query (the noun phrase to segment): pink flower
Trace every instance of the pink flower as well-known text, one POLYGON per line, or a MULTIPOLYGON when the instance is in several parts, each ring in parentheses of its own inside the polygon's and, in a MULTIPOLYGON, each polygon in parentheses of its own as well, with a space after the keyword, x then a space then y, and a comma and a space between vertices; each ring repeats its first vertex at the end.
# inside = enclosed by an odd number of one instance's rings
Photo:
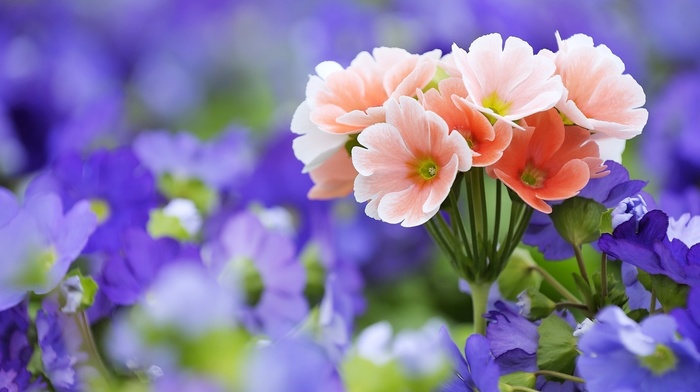
POLYGON ((545 112, 535 114, 524 119, 525 132, 513 132, 513 138, 500 161, 486 169, 489 175, 499 179, 520 196, 522 200, 542 213, 550 213, 553 209, 544 200, 563 200, 575 196, 588 182, 591 177, 598 177, 607 174, 599 156, 598 145, 591 141, 590 132, 577 126, 565 127, 556 109, 551 109, 545 112))
POLYGON ((577 34, 563 41, 557 32, 556 36, 559 48, 557 53, 545 50, 539 52, 553 60, 565 87, 565 91, 556 107, 570 122, 597 133, 593 139, 611 137, 626 140, 640 134, 648 119, 648 112, 641 107, 645 102, 645 95, 641 86, 628 74, 623 74, 625 68, 623 62, 604 45, 595 46, 591 37, 581 34, 577 34))
POLYGON ((368 126, 385 121, 385 110, 383 105, 389 98, 405 95, 414 96, 417 91, 430 83, 436 72, 440 51, 434 51, 421 55, 411 54, 400 48, 375 48, 372 55, 362 51, 345 70, 336 62, 323 62, 316 67, 317 75, 311 76, 306 88, 306 100, 301 103, 294 114, 291 125, 292 132, 299 134, 293 143, 294 155, 305 164, 304 172, 309 172, 316 185, 310 192, 310 197, 324 199, 345 196, 351 192, 354 178, 347 169, 353 167, 348 153, 343 159, 340 155, 346 145, 351 145, 356 135, 368 126), (341 172, 333 172, 341 166, 341 172), (333 157, 333 162, 327 161, 333 157))
POLYGON ((477 38, 470 46, 468 53, 454 44, 452 48, 455 63, 461 74, 469 96, 461 100, 493 118, 505 120, 513 126, 521 128, 515 121, 532 114, 550 109, 560 100, 563 90, 561 78, 555 74, 556 68, 552 60, 542 55, 534 55, 531 46, 521 39, 510 37, 505 41, 505 48, 500 34, 491 34, 477 38))
POLYGON ((438 90, 431 89, 421 95, 421 100, 425 108, 438 114, 447 124, 449 130, 459 132, 467 141, 473 152, 473 166, 481 167, 493 164, 502 156, 503 151, 511 141, 512 133, 512 127, 506 121, 498 120, 493 126, 484 115, 458 98, 464 98, 468 94, 461 78, 448 78, 439 82, 438 90))
POLYGON ((442 202, 447 198, 458 171, 468 171, 472 163, 472 153, 464 137, 457 132, 449 132, 446 122, 433 112, 427 111, 414 99, 400 96, 399 100, 389 100, 385 105, 387 122, 370 126, 359 135, 358 140, 363 147, 354 147, 352 153, 353 164, 359 173, 354 182, 355 197, 358 202, 369 201, 365 210, 370 217, 392 223, 400 223, 407 227, 416 226, 424 223, 437 213, 442 202))

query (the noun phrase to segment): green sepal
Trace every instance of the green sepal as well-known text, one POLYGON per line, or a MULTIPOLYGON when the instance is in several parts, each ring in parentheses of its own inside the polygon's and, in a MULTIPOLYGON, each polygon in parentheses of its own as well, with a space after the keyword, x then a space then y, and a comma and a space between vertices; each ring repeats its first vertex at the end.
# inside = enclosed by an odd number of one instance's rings
POLYGON ((155 239, 164 237, 168 237, 183 241, 187 241, 191 239, 190 235, 182 225, 178 217, 166 215, 161 209, 155 209, 150 212, 147 227, 148 234, 155 239))
POLYGON ((613 232, 612 221, 612 213, 614 209, 609 209, 603 213, 601 217, 600 226, 600 230, 601 234, 605 233, 609 234, 613 232))
POLYGON ((573 335, 573 328, 565 321, 555 314, 552 314, 544 319, 538 327, 539 340, 537 354, 537 364, 539 369, 560 372, 566 374, 573 374, 575 366, 575 361, 578 355, 577 346, 577 339, 573 335))
POLYGON ((673 309, 678 308, 685 308, 687 304, 687 299, 690 288, 689 286, 675 282, 667 276, 655 274, 656 275, 650 275, 653 292, 667 313, 673 309))
POLYGON ((80 307, 77 311, 82 311, 88 308, 93 305, 97 292, 99 287, 95 280, 90 276, 84 276, 80 270, 76 268, 72 270, 67 273, 66 277, 75 276, 79 277, 80 284, 82 288, 82 294, 80 307))
POLYGON ((512 386, 516 386, 528 388, 535 388, 537 376, 533 373, 518 371, 520 372, 515 372, 499 377, 499 390, 503 392, 509 392, 513 390, 512 386))
POLYGON ((581 197, 574 197, 566 200, 561 204, 553 206, 553 210, 550 215, 555 227, 564 240, 575 246, 580 246, 587 243, 590 243, 600 238, 601 230, 601 217, 607 210, 604 206, 594 200, 581 197))
POLYGON ((600 271, 596 271, 592 276, 592 280, 595 290, 595 294, 593 295, 596 312, 608 305, 612 305, 622 307, 627 303, 628 299, 624 285, 612 274, 607 274, 607 281, 608 293, 605 299, 601 295, 602 291, 600 271))
POLYGON ((520 294, 526 296, 529 302, 529 313, 524 316, 531 320, 538 320, 548 316, 556 309, 556 303, 533 287, 520 294))
POLYGON ((191 200, 202 213, 208 213, 212 211, 219 201, 218 195, 214 190, 210 188, 199 179, 193 178, 179 178, 170 174, 166 174, 159 177, 157 185, 159 190, 171 200, 179 198, 191 200))
POLYGON ((500 293, 505 298, 512 301, 516 300, 519 294, 529 289, 539 289, 543 279, 541 275, 532 267, 536 265, 529 251, 522 248, 516 248, 510 257, 504 269, 500 274, 497 280, 500 293))
POLYGON ((321 260, 321 252, 317 243, 309 242, 304 248, 301 253, 300 260, 306 272, 306 285, 304 290, 304 294, 311 308, 321 303, 325 293, 326 269, 321 260))

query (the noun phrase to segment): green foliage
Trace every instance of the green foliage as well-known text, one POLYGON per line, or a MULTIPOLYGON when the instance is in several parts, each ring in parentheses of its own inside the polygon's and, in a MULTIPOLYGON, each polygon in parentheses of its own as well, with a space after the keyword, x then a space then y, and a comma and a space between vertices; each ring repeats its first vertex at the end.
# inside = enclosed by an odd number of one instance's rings
POLYGON ((148 233, 154 238, 169 237, 183 241, 187 241, 191 239, 190 235, 182 225, 180 221, 177 217, 166 215, 161 209, 151 210, 147 228, 148 233))
POLYGON ((552 314, 544 319, 538 327, 539 339, 537 355, 537 364, 539 369, 548 370, 569 374, 573 374, 575 366, 575 360, 578 355, 577 346, 577 340, 573 335, 573 328, 565 321, 556 315, 552 314))
POLYGON ((347 384, 347 392, 383 392, 387 391, 408 392, 431 392, 445 382, 451 371, 447 361, 438 369, 430 374, 424 375, 411 374, 394 359, 380 365, 358 355, 352 355, 343 362, 343 377, 347 384))
POLYGON ((547 317, 556 308, 556 303, 540 292, 536 289, 530 288, 521 294, 527 298, 526 300, 529 305, 529 310, 526 317, 532 320, 538 320, 547 317))
POLYGON ((676 308, 685 308, 687 304, 687 299, 690 287, 676 282, 664 275, 650 275, 652 291, 656 296, 663 307, 664 311, 668 312, 676 308))
POLYGON ((166 196, 170 199, 174 199, 179 198, 191 200, 196 206, 200 212, 205 213, 211 212, 218 203, 218 195, 216 191, 210 188, 200 180, 195 178, 181 178, 169 174, 165 174, 158 179, 158 189, 166 196))
POLYGON ((537 376, 533 373, 523 372, 515 372, 500 377, 499 382, 499 390, 502 392, 508 392, 513 391, 513 386, 529 388, 535 388, 537 376))
POLYGON ((535 261, 527 250, 520 248, 516 248, 505 267, 499 276, 497 281, 500 291, 504 298, 512 301, 516 300, 518 295, 524 291, 530 289, 539 289, 543 279, 541 275, 531 268, 536 265, 535 261))
POLYGON ((580 197, 574 197, 565 201, 559 205, 553 206, 553 210, 550 215, 555 227, 561 236, 568 242, 575 246, 578 246, 595 241, 600 237, 601 229, 601 218, 607 210, 603 205, 591 199, 580 197))

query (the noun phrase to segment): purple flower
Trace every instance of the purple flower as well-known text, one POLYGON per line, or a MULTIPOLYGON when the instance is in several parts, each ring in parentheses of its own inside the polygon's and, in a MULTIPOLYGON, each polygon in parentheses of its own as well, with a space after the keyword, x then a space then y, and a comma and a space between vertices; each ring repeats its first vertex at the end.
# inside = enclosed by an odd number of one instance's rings
POLYGON ((685 309, 677 308, 672 310, 671 314, 675 319, 678 325, 678 332, 684 337, 689 339, 694 343, 696 348, 700 349, 700 288, 691 288, 687 300, 687 305, 685 309))
POLYGON ((176 260, 180 250, 178 242, 170 238, 153 239, 145 231, 138 229, 130 229, 124 233, 123 248, 119 253, 109 255, 105 260, 98 278, 99 287, 111 301, 118 305, 131 305, 136 302, 156 278, 163 266, 176 260))
POLYGON ((56 303, 51 300, 46 300, 37 314, 36 322, 37 336, 41 350, 41 355, 44 371, 52 385, 58 392, 79 391, 84 389, 84 378, 92 369, 86 368, 87 354, 81 351, 82 340, 78 326, 72 318, 60 312, 56 303))
POLYGON ((586 381, 586 386, 590 392, 619 390, 654 391, 662 390, 685 391, 692 391, 700 380, 700 355, 691 340, 677 336, 678 325, 674 319, 667 315, 652 315, 639 324, 628 318, 619 307, 607 307, 600 312, 594 325, 580 338, 579 348, 582 353, 577 362, 577 369, 586 381))
POLYGON ((153 131, 140 134, 134 142, 133 147, 136 154, 142 163, 156 176, 170 175, 176 179, 187 180, 200 180, 209 187, 219 190, 226 189, 232 186, 240 184, 252 169, 253 163, 253 153, 245 131, 238 129, 230 129, 214 140, 208 141, 201 141, 193 134, 184 132, 174 133, 163 131, 153 131))
POLYGON ((249 359, 244 372, 245 376, 243 392, 340 392, 344 390, 337 370, 323 348, 308 340, 300 338, 279 340, 266 347, 262 347, 255 351, 249 359))
POLYGON ((56 194, 46 194, 28 195, 29 199, 20 208, 10 193, 0 188, 0 204, 5 204, 6 212, 0 213, 0 231, 0 247, 3 251, 3 257, 0 266, 0 309, 7 309, 19 303, 29 290, 39 294, 45 294, 54 289, 66 273, 74 260, 80 255, 95 227, 96 219, 86 202, 80 202, 64 215, 62 203, 56 194))
POLYGON ((491 352, 487 338, 481 335, 477 334, 472 335, 467 339, 463 356, 445 328, 441 329, 443 345, 448 351, 453 364, 455 373, 450 380, 439 389, 440 392, 459 392, 463 391, 468 392, 476 391, 485 392, 496 392, 499 390, 498 385, 498 381, 500 374, 500 369, 491 352))
POLYGON ((680 226, 675 224, 669 233, 669 218, 665 213, 659 210, 654 210, 649 212, 638 222, 633 218, 621 224, 610 234, 604 234, 599 241, 600 248, 611 256, 622 261, 636 266, 651 274, 664 274, 679 283, 692 286, 700 284, 700 244, 686 244, 680 239, 672 237, 686 232, 680 226))
POLYGON ((140 163, 130 148, 125 147, 113 150, 99 150, 84 159, 77 153, 64 154, 53 162, 50 169, 36 179, 30 184, 28 193, 42 192, 47 190, 59 193, 65 206, 71 206, 80 200, 89 200, 92 208, 98 215, 99 224, 85 249, 85 253, 106 252, 117 252, 121 247, 121 239, 124 231, 130 227, 145 228, 149 218, 149 211, 157 206, 159 200, 152 175, 140 163))
MULTIPOLYGON (((629 174, 623 166, 613 161, 606 161, 605 163, 610 171, 606 177, 591 179, 581 191, 578 196, 595 200, 608 208, 615 207, 624 199, 638 194, 645 185, 644 181, 629 179, 629 174)), ((574 256, 573 247, 559 235, 549 215, 535 211, 523 239, 524 244, 538 247, 539 251, 543 253, 545 258, 549 260, 563 260, 574 256)))
POLYGON ((253 332, 263 332, 273 337, 278 337, 288 332, 298 324, 308 313, 308 306, 303 294, 306 281, 303 266, 295 256, 294 243, 285 235, 267 230, 253 213, 243 212, 230 218, 217 239, 203 246, 204 258, 223 285, 232 287, 242 291, 247 304, 241 312, 242 322, 253 332))
POLYGON ((538 369, 536 356, 539 342, 539 335, 536 325, 519 314, 501 301, 495 303, 496 310, 491 311, 485 316, 489 322, 486 332, 486 336, 490 343, 490 349, 502 373, 507 374, 518 371, 533 372, 538 369))
POLYGON ((25 391, 29 392, 34 391, 42 391, 46 390, 45 387, 38 382, 33 383, 31 382, 32 374, 23 366, 19 364, 19 361, 1 362, 0 365, 0 391, 25 391))

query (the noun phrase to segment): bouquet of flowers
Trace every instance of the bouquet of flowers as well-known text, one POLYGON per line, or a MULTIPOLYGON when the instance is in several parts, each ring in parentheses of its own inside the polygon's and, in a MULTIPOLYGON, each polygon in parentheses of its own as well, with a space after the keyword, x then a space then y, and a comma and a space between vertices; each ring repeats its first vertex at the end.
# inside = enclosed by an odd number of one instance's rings
MULTIPOLYGON (((0 115, 0 391, 240 391, 244 392, 665 391, 693 391, 700 371, 700 232, 700 218, 687 214, 671 219, 644 190, 646 182, 632 179, 620 160, 626 141, 640 134, 647 122, 644 92, 615 54, 582 33, 557 41, 559 50, 534 52, 522 39, 491 34, 476 39, 469 48, 413 54, 399 48, 382 47, 358 54, 346 68, 333 61, 320 62, 306 87, 306 97, 291 118, 291 131, 258 153, 242 128, 233 127, 205 142, 186 132, 144 131, 129 139, 124 132, 101 132, 106 123, 121 124, 122 109, 110 95, 68 115, 55 107, 39 116, 22 98, 7 99, 15 90, 2 85, 0 115), (460 305, 470 323, 463 329, 437 318, 426 317, 423 328, 396 332, 388 321, 363 325, 359 317, 368 308, 363 270, 390 258, 408 266, 418 256, 430 255, 429 240, 416 226, 423 226, 436 245, 451 273, 441 285, 458 286, 471 296, 460 305), (26 158, 6 123, 19 127, 45 120, 56 127, 50 135, 69 135, 78 147, 65 142, 51 144, 41 162, 26 158), (547 263, 575 257, 577 268, 569 283, 547 271, 521 244, 539 248, 547 263), (325 203, 352 195, 372 220, 353 220, 356 203, 325 203), (117 148, 95 150, 100 141, 117 148), (22 169, 34 174, 20 179, 22 169)), ((148 67, 127 66, 139 70, 139 92, 147 103, 168 116, 195 104, 156 95, 148 67)), ((40 64, 27 40, 11 46, 13 56, 40 64)), ((199 19, 173 11, 174 21, 198 25, 199 19)), ((142 43, 153 50, 159 41, 152 36, 142 43)), ((14 72, 19 79, 38 67, 14 72)), ((182 43, 201 50, 182 34, 182 43)), ((169 68, 181 80, 188 73, 169 68)))

